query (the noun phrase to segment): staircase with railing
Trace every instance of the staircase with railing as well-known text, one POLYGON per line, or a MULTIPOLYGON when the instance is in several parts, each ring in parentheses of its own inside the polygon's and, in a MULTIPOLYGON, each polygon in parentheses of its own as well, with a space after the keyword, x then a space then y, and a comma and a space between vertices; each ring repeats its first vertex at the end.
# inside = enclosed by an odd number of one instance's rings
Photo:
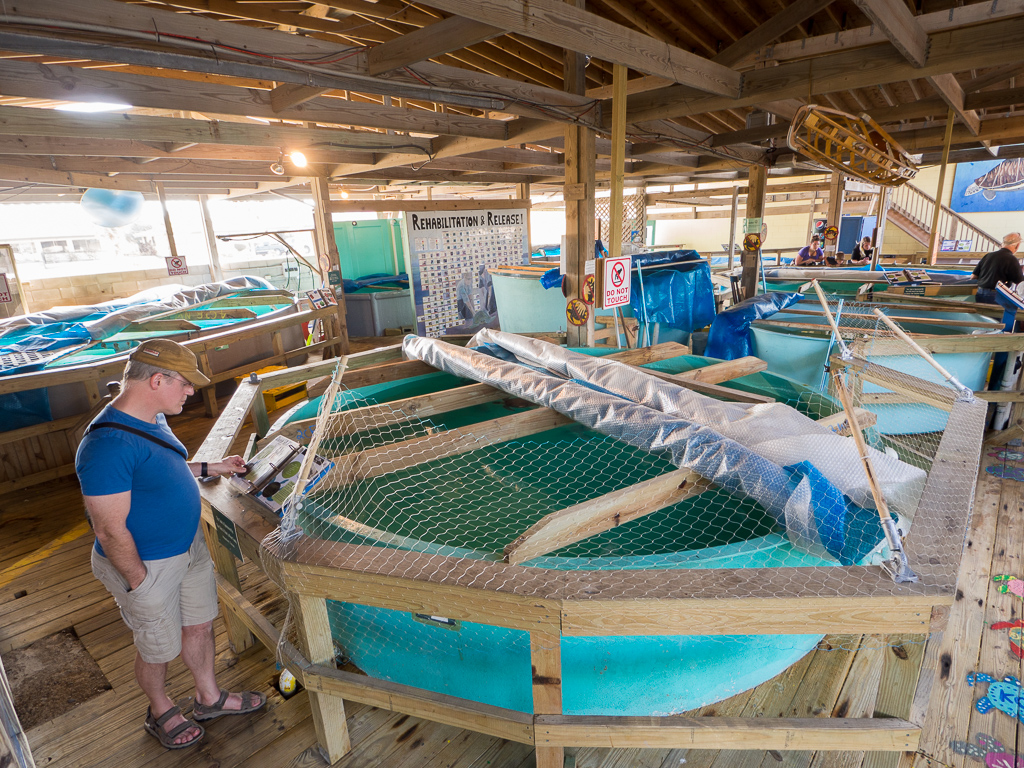
MULTIPOLYGON (((904 184, 892 190, 887 219, 926 247, 930 244, 931 227, 936 203, 935 199, 909 184, 904 184)), ((998 249, 1001 244, 999 240, 943 205, 940 210, 937 229, 940 239, 971 240, 970 252, 984 252, 998 249)))

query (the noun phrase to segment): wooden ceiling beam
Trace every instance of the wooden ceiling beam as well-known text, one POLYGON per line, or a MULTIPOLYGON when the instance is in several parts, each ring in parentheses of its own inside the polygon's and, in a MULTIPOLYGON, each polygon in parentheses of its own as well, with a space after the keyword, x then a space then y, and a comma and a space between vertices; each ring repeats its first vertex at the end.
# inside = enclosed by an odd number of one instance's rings
POLYGON ((777 39, 829 5, 834 0, 797 0, 773 16, 767 21, 757 26, 754 30, 728 46, 711 59, 715 62, 732 68, 752 52, 777 39))
MULTIPOLYGON (((509 144, 528 143, 538 143, 564 135, 564 126, 546 121, 521 118, 508 124, 509 136, 505 141, 481 139, 445 138, 436 139, 433 143, 432 159, 454 157, 481 152, 492 149, 500 149, 509 144)), ((342 164, 331 168, 329 175, 333 177, 344 176, 423 162, 422 155, 398 152, 394 152, 377 156, 370 168, 362 165, 342 164)))
MULTIPOLYGON (((987 141, 996 144, 1024 143, 1024 117, 1013 117, 1011 118, 988 119, 981 121, 978 132, 974 133, 966 126, 954 126, 952 134, 952 144, 975 144, 980 141, 987 141)), ((892 136, 909 151, 918 151, 924 149, 934 149, 942 146, 944 139, 944 125, 932 127, 893 132, 892 136)))
POLYGON ((1024 70, 1024 63, 1012 63, 1000 67, 996 67, 983 75, 975 77, 969 81, 962 84, 963 89, 965 93, 971 93, 996 84, 1008 81, 1012 78, 1021 74, 1024 70))
POLYGON ((335 89, 329 88, 316 87, 295 83, 284 83, 273 88, 270 94, 271 109, 276 112, 282 112, 330 92, 335 89))
MULTIPOLYGON (((121 140, 126 135, 131 135, 136 142, 158 142, 208 144, 226 144, 238 146, 272 147, 278 150, 360 150, 366 153, 391 151, 396 143, 394 137, 371 132, 321 128, 307 128, 195 120, 184 118, 155 117, 124 114, 79 114, 21 107, 0 107, 0 135, 29 137, 53 137, 121 140)), ((430 138, 402 137, 402 144, 419 147, 419 158, 427 158, 433 147, 430 138)))
POLYGON ((659 16, 656 20, 674 30, 678 38, 686 41, 698 52, 702 51, 707 55, 712 55, 717 52, 716 44, 717 40, 716 35, 710 32, 707 26, 697 21, 691 14, 685 25, 681 24, 679 20, 681 16, 677 8, 673 7, 669 0, 647 0, 649 4, 659 16))
POLYGON ((904 57, 916 67, 924 67, 928 52, 928 35, 911 13, 904 0, 852 0, 889 40, 904 57))
MULTIPOLYGON (((188 39, 212 40, 224 46, 243 51, 272 51, 281 58, 307 62, 330 59, 329 76, 320 72, 300 71, 296 83, 436 101, 457 105, 460 95, 490 94, 490 98, 507 100, 504 109, 515 112, 520 104, 536 103, 561 107, 589 107, 592 102, 584 97, 567 94, 559 88, 545 87, 443 64, 423 62, 415 70, 433 85, 428 86, 412 75, 396 72, 383 77, 370 77, 366 71, 365 54, 357 49, 339 49, 337 38, 319 33, 301 36, 270 30, 248 28, 240 24, 113 0, 91 0, 86 4, 69 0, 37 0, 24 12, 42 16, 55 22, 86 23, 138 31, 152 30, 168 36, 165 41, 177 36, 188 39)), ((259 13, 260 5, 238 3, 233 0, 170 0, 167 4, 202 11, 205 5, 224 13, 259 13)), ((404 7, 391 2, 367 3, 356 1, 352 5, 360 5, 367 12, 398 21, 409 14, 404 7)), ((297 76, 297 71, 276 67, 270 78, 284 83, 297 76)), ((420 25, 434 21, 434 17, 417 10, 415 19, 420 25)), ((224 62, 234 55, 225 47, 216 58, 224 62)), ((121 45, 140 45, 138 40, 130 40, 121 45)), ((486 108, 501 109, 501 104, 486 108)))
POLYGON ((67 173, 51 169, 31 169, 16 165, 0 163, 0 179, 7 181, 50 184, 60 186, 89 188, 93 187, 144 192, 153 192, 155 188, 150 180, 114 176, 112 177, 99 174, 77 173, 67 173))
MULTIPOLYGON (((3 158, 3 165, 59 171, 76 174, 86 173, 154 177, 159 175, 168 181, 180 180, 184 177, 209 177, 215 181, 240 176, 274 178, 267 162, 219 161, 162 158, 142 165, 131 160, 107 158, 53 157, 23 155, 23 156, 3 158)), ((302 171, 286 163, 285 168, 291 171, 288 175, 321 176, 327 168, 312 164, 302 171)))
MULTIPOLYGON (((872 25, 823 34, 799 40, 768 45, 750 54, 738 63, 737 67, 742 69, 752 67, 761 62, 770 61, 779 63, 876 45, 888 41, 881 30, 872 25)), ((1001 0, 997 3, 977 3, 955 7, 914 17, 927 34, 932 34, 982 23, 1024 15, 1024 0, 1001 0)))
POLYGON ((927 78, 929 82, 940 96, 972 134, 977 136, 980 128, 980 118, 976 111, 965 108, 965 96, 964 91, 953 73, 944 74, 931 76, 927 78))
POLYGON ((858 51, 847 51, 819 57, 810 61, 798 61, 744 73, 743 94, 739 99, 698 95, 693 89, 678 85, 629 97, 628 119, 633 121, 690 115, 743 106, 755 106, 761 102, 780 99, 806 97, 807 93, 825 93, 903 81, 913 78, 966 70, 977 66, 996 66, 1019 60, 1019 41, 1024 35, 1024 20, 1017 18, 950 31, 931 36, 928 60, 924 67, 916 68, 893 49, 880 48, 869 57, 858 51))
POLYGON ((444 11, 462 15, 549 43, 634 68, 644 73, 659 75, 708 93, 735 96, 739 94, 739 76, 731 70, 684 50, 665 44, 660 44, 643 34, 557 0, 486 0, 470 4, 457 0, 430 0, 426 4, 444 11))
POLYGON ((90 70, 59 66, 43 67, 22 62, 7 61, 0 70, 0 92, 10 95, 49 98, 61 100, 127 102, 134 106, 227 113, 268 119, 283 118, 303 121, 385 128, 419 133, 461 135, 482 138, 497 138, 505 134, 505 124, 501 121, 399 108, 378 107, 346 100, 322 97, 276 113, 271 105, 269 92, 214 84, 184 85, 164 78, 122 74, 112 70, 90 70))
POLYGON ((618 0, 596 0, 596 5, 618 16, 633 27, 657 40, 677 46, 679 42, 669 31, 646 16, 636 8, 635 4, 618 0))

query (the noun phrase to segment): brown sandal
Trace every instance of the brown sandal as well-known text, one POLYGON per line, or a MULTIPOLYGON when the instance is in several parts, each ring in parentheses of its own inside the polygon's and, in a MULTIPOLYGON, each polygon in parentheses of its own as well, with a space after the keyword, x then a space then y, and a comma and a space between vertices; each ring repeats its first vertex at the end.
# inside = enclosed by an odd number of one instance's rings
POLYGON ((147 716, 144 723, 144 729, 158 740, 162 746, 168 749, 180 749, 192 746, 200 741, 205 734, 204 728, 196 723, 188 719, 168 731, 163 728, 164 724, 173 717, 180 714, 180 710, 177 706, 173 706, 158 718, 154 718, 149 708, 147 708, 147 716), (181 743, 175 743, 174 739, 190 728, 198 728, 199 734, 188 741, 181 743))
POLYGON ((193 716, 196 721, 204 721, 225 715, 234 715, 247 714, 262 708, 266 702, 266 696, 261 693, 253 691, 245 691, 240 693, 241 705, 239 709, 226 709, 224 706, 230 693, 225 689, 220 690, 221 695, 217 702, 211 705, 204 705, 196 700, 193 707, 193 716))

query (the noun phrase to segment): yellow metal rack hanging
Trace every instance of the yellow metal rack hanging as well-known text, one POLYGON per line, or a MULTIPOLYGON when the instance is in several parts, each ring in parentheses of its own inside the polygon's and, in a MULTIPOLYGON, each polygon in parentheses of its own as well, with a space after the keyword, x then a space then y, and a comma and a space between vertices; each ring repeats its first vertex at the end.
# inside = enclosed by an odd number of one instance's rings
POLYGON ((797 110, 786 139, 789 147, 828 168, 869 182, 886 186, 898 186, 912 179, 917 174, 917 168, 905 150, 876 122, 866 113, 858 117, 841 111, 813 105, 806 105, 797 110))

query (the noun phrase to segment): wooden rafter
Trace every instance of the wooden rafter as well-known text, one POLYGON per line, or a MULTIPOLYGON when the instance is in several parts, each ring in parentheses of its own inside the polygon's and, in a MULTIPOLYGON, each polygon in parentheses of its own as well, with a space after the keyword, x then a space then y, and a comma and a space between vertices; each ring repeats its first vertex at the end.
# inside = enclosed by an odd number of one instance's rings
POLYGON ((919 68, 925 65, 928 52, 928 35, 916 20, 903 0, 853 0, 856 4, 883 33, 908 61, 919 68))
POLYGON ((752 106, 767 100, 807 96, 808 83, 812 83, 812 92, 824 92, 904 81, 909 78, 950 73, 979 66, 1008 64, 1019 59, 1019 36, 1024 33, 1024 20, 1017 18, 931 35, 928 61, 924 67, 917 68, 896 51, 887 52, 881 47, 870 57, 865 57, 860 50, 828 54, 809 61, 792 62, 771 68, 746 72, 743 81, 743 95, 736 99, 701 95, 682 85, 629 96, 629 115, 632 120, 655 119, 697 114, 731 107, 752 106))
POLYGON ((451 13, 456 13, 515 32, 631 67, 643 72, 662 76, 706 92, 732 96, 738 93, 740 76, 726 68, 683 50, 665 45, 652 45, 653 41, 640 33, 555 0, 531 0, 528 12, 523 4, 524 0, 489 0, 468 5, 458 0, 430 0, 429 5, 451 13))
POLYGON ((715 56, 712 60, 726 66, 734 66, 750 53, 778 38, 829 5, 834 0, 797 0, 764 23, 757 26, 754 30, 730 45, 715 56))

